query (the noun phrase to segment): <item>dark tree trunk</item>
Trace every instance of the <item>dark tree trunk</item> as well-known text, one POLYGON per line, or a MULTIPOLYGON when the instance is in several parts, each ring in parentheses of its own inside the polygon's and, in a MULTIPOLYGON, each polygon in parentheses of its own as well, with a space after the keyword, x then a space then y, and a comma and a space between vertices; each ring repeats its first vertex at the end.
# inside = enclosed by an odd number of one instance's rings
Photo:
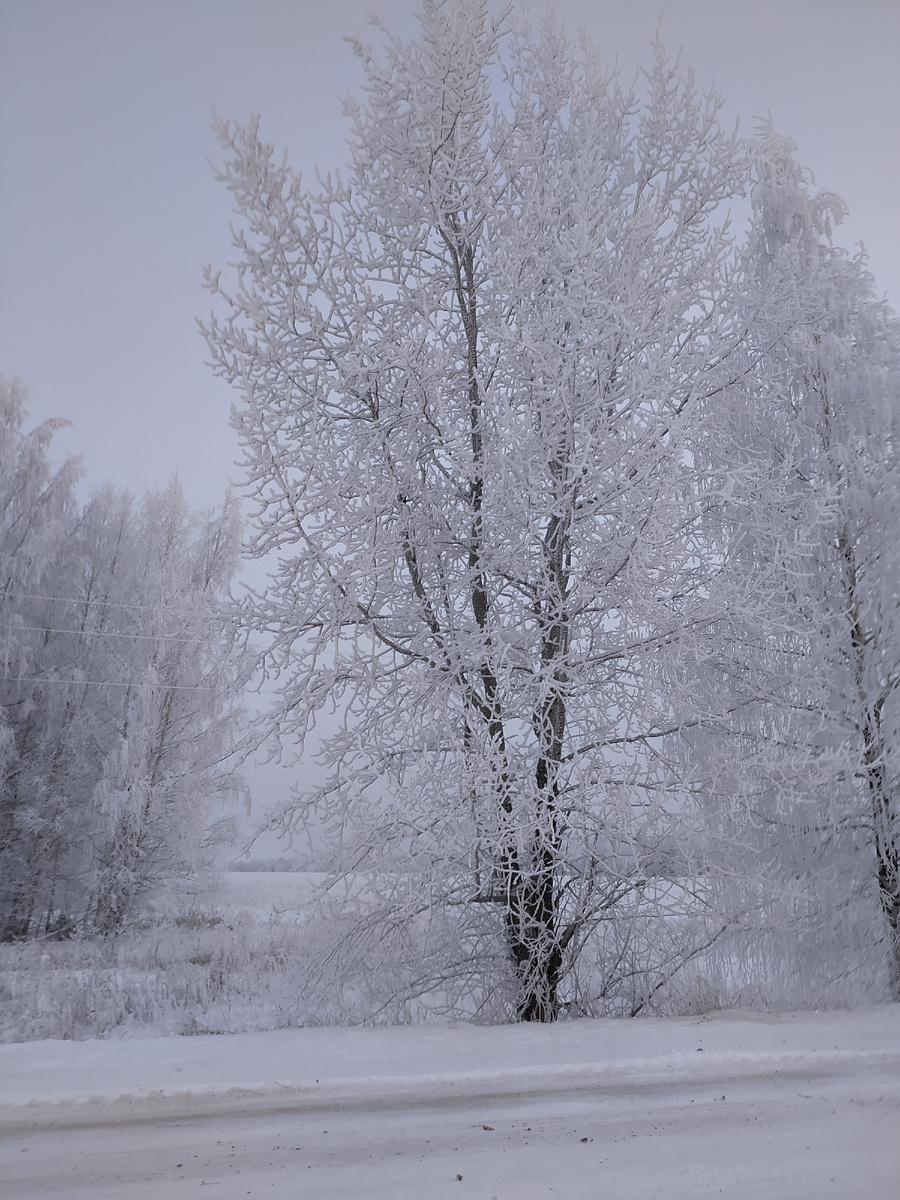
POLYGON ((558 985, 563 952, 557 934, 557 918, 554 882, 554 857, 550 849, 537 849, 531 868, 523 872, 516 863, 510 865, 510 893, 506 913, 507 935, 520 986, 520 996, 517 1008, 517 1018, 521 1021, 550 1022, 558 1016, 558 985))
POLYGON ((866 656, 875 643, 875 636, 864 627, 859 600, 856 561, 853 546, 846 533, 842 533, 839 542, 847 600, 857 688, 863 714, 860 726, 865 774, 872 810, 877 879, 880 902, 887 926, 889 946, 888 972, 891 998, 900 1002, 900 845, 898 841, 897 816, 886 772, 886 746, 882 720, 885 691, 873 699, 870 693, 871 681, 866 676, 866 656))

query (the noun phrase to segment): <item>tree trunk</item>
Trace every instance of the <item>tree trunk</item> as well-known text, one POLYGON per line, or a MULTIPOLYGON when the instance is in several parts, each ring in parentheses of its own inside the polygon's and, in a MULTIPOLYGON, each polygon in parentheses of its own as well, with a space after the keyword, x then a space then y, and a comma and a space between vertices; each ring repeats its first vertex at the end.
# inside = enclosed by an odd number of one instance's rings
POLYGON ((883 697, 879 696, 873 701, 869 694, 865 672, 866 652, 875 639, 864 627, 859 605, 856 561, 852 544, 843 532, 839 539, 851 632, 857 688, 863 712, 861 727, 865 776, 872 807, 877 879, 880 902, 888 928, 889 950, 888 972, 891 998, 900 1002, 900 849, 895 831, 895 816, 885 766, 886 748, 882 719, 883 697))
POLYGON ((522 871, 517 861, 510 863, 506 925, 511 954, 520 983, 520 995, 517 1007, 517 1020, 551 1022, 558 1016, 558 989, 562 953, 557 931, 556 897, 554 886, 554 855, 548 847, 535 847, 529 869, 522 871))

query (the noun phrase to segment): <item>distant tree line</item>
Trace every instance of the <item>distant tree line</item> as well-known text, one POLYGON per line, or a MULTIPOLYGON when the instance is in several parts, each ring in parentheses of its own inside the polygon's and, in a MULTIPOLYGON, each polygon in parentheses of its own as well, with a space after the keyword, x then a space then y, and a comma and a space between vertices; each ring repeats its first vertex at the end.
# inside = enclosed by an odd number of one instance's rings
POLYGON ((47 454, 57 420, 27 431, 23 389, 18 384, 0 380, 0 935, 3 939, 117 931, 132 916, 140 902, 196 872, 208 858, 217 819, 227 820, 230 800, 241 787, 233 758, 241 700, 241 681, 226 601, 241 546, 236 501, 229 499, 218 512, 201 514, 188 510, 177 481, 138 500, 105 486, 83 503, 75 495, 79 466, 71 459, 55 470, 47 454))

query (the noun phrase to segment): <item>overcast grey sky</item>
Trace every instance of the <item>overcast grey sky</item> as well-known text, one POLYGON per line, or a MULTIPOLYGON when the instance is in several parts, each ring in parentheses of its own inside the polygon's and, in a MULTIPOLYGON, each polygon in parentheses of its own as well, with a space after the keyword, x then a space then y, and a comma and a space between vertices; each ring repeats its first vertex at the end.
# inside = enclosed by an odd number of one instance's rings
MULTIPOLYGON (((341 97, 358 86, 361 72, 343 36, 359 32, 373 37, 365 12, 373 7, 401 34, 415 32, 413 0, 1 0, 0 28, 0 374, 18 374, 29 387, 33 420, 59 414, 75 423, 58 440, 59 449, 84 455, 89 482, 111 481, 137 490, 164 483, 176 468, 194 505, 214 504, 224 491, 237 450, 228 422, 231 393, 204 365, 205 349, 194 322, 210 308, 201 283, 204 264, 224 265, 229 260, 229 200, 207 163, 219 153, 209 127, 212 110, 241 119, 258 110, 265 139, 288 148, 292 163, 310 174, 315 163, 327 169, 347 160, 341 97)), ((842 194, 852 211, 838 238, 847 246, 864 239, 879 289, 900 300, 900 6, 893 0, 667 0, 664 15, 665 38, 696 68, 702 86, 715 81, 746 131, 766 113, 797 142, 799 160, 814 171, 817 185, 842 194)), ((627 76, 649 59, 648 46, 663 4, 656 0, 558 0, 556 7, 573 35, 582 21, 608 61, 617 57, 627 76)))

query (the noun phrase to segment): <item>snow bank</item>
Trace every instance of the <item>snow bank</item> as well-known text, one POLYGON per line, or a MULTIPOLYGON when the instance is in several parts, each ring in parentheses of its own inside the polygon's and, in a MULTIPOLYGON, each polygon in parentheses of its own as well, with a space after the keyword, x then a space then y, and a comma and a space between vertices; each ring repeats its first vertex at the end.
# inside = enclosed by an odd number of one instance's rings
POLYGON ((861 1064, 894 1062, 900 1071, 900 1004, 842 1012, 795 1014, 715 1013, 699 1018, 624 1020, 577 1020, 549 1025, 476 1026, 460 1025, 389 1028, 306 1028, 217 1037, 136 1038, 125 1041, 64 1042, 55 1040, 0 1046, 0 1105, 32 1105, 146 1097, 215 1096, 223 1092, 340 1094, 349 1097, 360 1091, 456 1087, 469 1093, 643 1081, 647 1083, 827 1068, 839 1071, 861 1064))
POLYGON ((193 1200, 200 1188, 213 1187, 220 1200, 263 1196, 276 1200, 583 1200, 864 1200, 895 1195, 900 1169, 900 1005, 852 1011, 774 1015, 718 1013, 699 1018, 571 1021, 553 1026, 346 1028, 308 1028, 219 1037, 180 1037, 84 1042, 46 1041, 0 1047, 7 1194, 61 1200, 106 1196, 120 1200, 193 1200))

